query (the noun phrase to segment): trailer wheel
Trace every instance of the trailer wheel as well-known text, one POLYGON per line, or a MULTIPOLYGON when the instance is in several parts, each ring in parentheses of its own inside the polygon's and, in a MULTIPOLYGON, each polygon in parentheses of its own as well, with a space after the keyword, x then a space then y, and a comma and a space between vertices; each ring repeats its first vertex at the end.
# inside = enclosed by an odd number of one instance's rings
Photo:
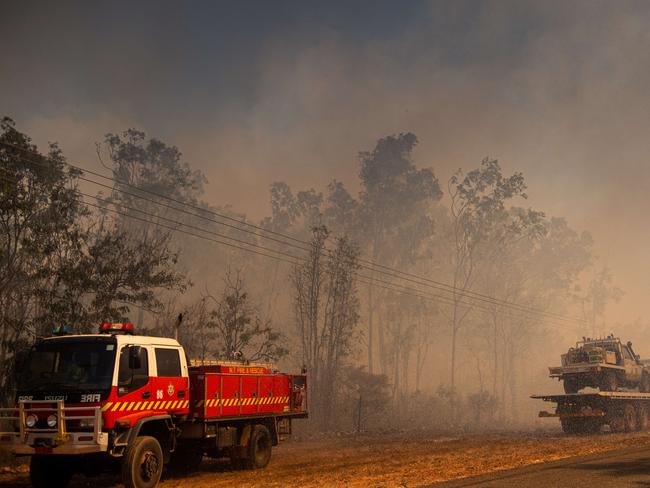
POLYGON ((122 481, 126 488, 152 488, 156 486, 160 480, 163 468, 163 455, 161 446, 156 438, 148 436, 142 436, 137 438, 134 442, 127 450, 122 462, 122 481))
POLYGON ((600 432, 602 425, 601 420, 596 418, 591 417, 584 419, 584 425, 583 432, 587 434, 596 434, 600 432))
POLYGON ((611 432, 616 433, 624 432, 626 427, 624 414, 623 409, 617 408, 612 411, 608 413, 608 417, 607 422, 609 426, 611 432))
POLYGON ((578 432, 578 426, 577 426, 574 418, 569 418, 561 417, 560 420, 563 432, 566 434, 574 434, 578 432))
POLYGON ((639 405, 637 408, 637 430, 641 431, 645 431, 648 429, 650 422, 650 417, 647 406, 639 405))
POLYGON ((272 443, 271 436, 267 427, 260 424, 255 425, 249 442, 248 451, 248 456, 246 460, 247 467, 253 469, 260 469, 267 466, 271 457, 272 443))
POLYGON ((565 417, 560 419, 563 432, 567 434, 593 434, 599 432, 601 425, 602 424, 592 418, 585 418, 565 417))
POLYGON ((574 376, 565 376, 563 379, 563 385, 565 393, 570 394, 576 394, 579 390, 579 385, 578 378, 574 376))
POLYGON ((625 432, 631 432, 637 430, 637 412, 635 408, 632 404, 625 404, 623 412, 625 423, 625 432))
POLYGON ((73 471, 70 464, 66 458, 62 458, 58 456, 44 455, 35 455, 31 457, 30 466, 30 479, 31 483, 34 488, 64 488, 68 486, 73 475, 73 471))
POLYGON ((616 373, 613 371, 605 371, 602 375, 600 383, 600 391, 617 391, 618 383, 616 373))

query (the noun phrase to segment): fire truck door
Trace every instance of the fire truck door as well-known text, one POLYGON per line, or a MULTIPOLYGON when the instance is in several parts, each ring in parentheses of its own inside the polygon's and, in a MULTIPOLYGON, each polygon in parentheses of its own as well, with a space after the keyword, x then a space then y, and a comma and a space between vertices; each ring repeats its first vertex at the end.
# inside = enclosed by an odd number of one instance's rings
POLYGON ((189 395, 189 381, 187 377, 183 377, 180 356, 180 352, 178 348, 167 348, 155 346, 155 353, 157 373, 153 380, 155 392, 155 400, 160 400, 161 402, 157 409, 169 411, 175 411, 185 409, 189 395))
POLYGON ((152 385, 149 374, 150 374, 149 367, 150 362, 149 353, 146 347, 134 345, 126 345, 121 349, 119 358, 118 389, 118 400, 113 411, 122 414, 131 413, 135 410, 139 410, 142 405, 142 403, 152 399, 152 385))

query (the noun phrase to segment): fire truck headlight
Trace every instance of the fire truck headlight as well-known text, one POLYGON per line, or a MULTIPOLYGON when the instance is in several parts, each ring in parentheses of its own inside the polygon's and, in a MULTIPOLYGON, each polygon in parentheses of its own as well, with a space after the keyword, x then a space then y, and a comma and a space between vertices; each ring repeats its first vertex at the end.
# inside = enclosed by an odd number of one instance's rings
POLYGON ((27 416, 25 420, 25 423, 28 428, 34 428, 37 423, 38 419, 35 415, 31 414, 32 415, 27 416))
POLYGON ((82 428, 87 428, 94 427, 94 423, 95 423, 94 419, 88 418, 90 419, 81 419, 79 422, 79 426, 82 428))
POLYGON ((52 428, 56 427, 57 423, 57 419, 58 420, 56 415, 53 414, 49 416, 48 415, 47 422, 48 427, 52 428))

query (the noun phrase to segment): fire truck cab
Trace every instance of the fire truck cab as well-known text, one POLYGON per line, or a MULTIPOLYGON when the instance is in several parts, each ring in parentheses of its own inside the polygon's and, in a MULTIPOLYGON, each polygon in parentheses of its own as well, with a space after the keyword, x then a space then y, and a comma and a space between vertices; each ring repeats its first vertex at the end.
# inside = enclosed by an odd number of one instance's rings
POLYGON ((174 339, 135 335, 132 324, 101 324, 99 334, 61 336, 42 339, 33 346, 18 382, 17 405, 12 409, 0 409, 4 423, 13 422, 13 428, 0 433, 0 445, 8 447, 15 455, 31 455, 30 474, 32 484, 37 487, 64 487, 75 473, 93 475, 107 468, 120 466, 122 482, 128 487, 153 487, 158 483, 165 463, 185 471, 197 466, 204 455, 216 457, 229 456, 235 467, 263 468, 269 461, 272 445, 276 445, 282 435, 290 433, 291 418, 307 416, 304 375, 287 375, 273 371, 269 368, 241 363, 226 365, 222 361, 210 366, 190 367, 182 346, 174 339))

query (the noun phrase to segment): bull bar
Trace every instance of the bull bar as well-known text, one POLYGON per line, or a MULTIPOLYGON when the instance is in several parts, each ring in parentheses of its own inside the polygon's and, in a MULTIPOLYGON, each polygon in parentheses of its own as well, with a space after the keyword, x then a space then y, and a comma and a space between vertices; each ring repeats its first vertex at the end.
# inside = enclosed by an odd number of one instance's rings
POLYGON ((17 455, 46 454, 59 454, 64 455, 93 453, 106 451, 108 444, 108 434, 102 431, 102 412, 100 406, 66 406, 63 400, 20 400, 16 408, 0 408, 0 420, 4 422, 10 421, 17 422, 18 426, 11 431, 0 431, 0 447, 8 448, 11 452, 17 455), (39 412, 49 412, 56 415, 57 419, 56 427, 48 428, 28 427, 26 423, 28 416, 39 412), (71 431, 66 427, 69 420, 91 420, 93 431, 71 431), (74 415, 81 411, 92 411, 91 415, 74 415))

